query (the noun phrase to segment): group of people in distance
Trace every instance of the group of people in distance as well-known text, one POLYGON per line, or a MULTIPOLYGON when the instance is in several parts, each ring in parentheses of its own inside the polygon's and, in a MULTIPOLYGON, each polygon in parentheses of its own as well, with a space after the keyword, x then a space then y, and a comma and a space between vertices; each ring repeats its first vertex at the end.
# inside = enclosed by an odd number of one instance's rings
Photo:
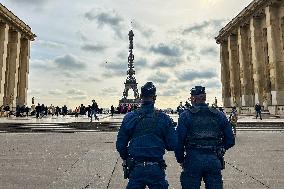
POLYGON ((87 114, 90 119, 91 123, 93 121, 93 117, 96 119, 94 120, 99 120, 98 116, 96 115, 98 114, 102 114, 103 110, 101 107, 100 109, 96 101, 94 100, 92 100, 92 104, 87 106, 86 108, 82 103, 80 106, 79 106, 75 108, 75 117, 78 117, 80 115, 85 115, 87 114))
POLYGON ((156 88, 152 82, 147 82, 141 89, 141 96, 142 104, 140 108, 126 114, 124 118, 117 136, 116 147, 123 161, 124 171, 124 176, 129 179, 126 189, 144 189, 147 185, 149 189, 166 189, 169 185, 165 176, 166 163, 163 157, 165 150, 175 152, 176 161, 180 164, 182 171, 180 177, 180 181, 183 189, 200 188, 202 178, 207 188, 221 189, 223 186, 221 171, 224 167, 224 152, 235 145, 235 138, 232 131, 232 128, 225 114, 217 109, 206 104, 206 98, 205 87, 199 86, 192 88, 190 94, 191 106, 180 113, 177 128, 170 117, 166 114, 160 111, 155 110, 154 106, 156 99, 156 88))
MULTIPOLYGON (((236 132, 238 117, 238 112, 236 107, 234 106, 231 111, 229 117, 229 121, 233 129, 233 132, 236 137, 236 132)), ((258 102, 255 106, 256 116, 256 120, 259 116, 260 118, 261 121, 262 119, 261 113, 262 109, 262 108, 260 104, 258 102)))

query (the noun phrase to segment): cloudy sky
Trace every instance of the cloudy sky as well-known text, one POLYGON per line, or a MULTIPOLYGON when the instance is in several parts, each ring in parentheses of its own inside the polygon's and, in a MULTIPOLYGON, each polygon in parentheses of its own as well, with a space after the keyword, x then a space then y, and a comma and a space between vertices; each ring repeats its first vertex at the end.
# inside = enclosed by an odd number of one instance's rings
MULTIPOLYGON (((154 81, 158 92, 157 108, 176 107, 179 102, 187 100, 190 88, 197 84, 207 86, 208 102, 212 103, 215 96, 221 101, 220 65, 219 60, 219 48, 214 39, 220 29, 241 11, 252 0, 137 0, 133 1, 117 0, 1 0, 1 3, 29 25, 37 36, 36 40, 31 45, 31 50, 28 97, 28 105, 32 104, 30 99, 34 96, 36 102, 58 105, 66 104, 73 108, 81 103, 88 104, 95 98, 101 107, 108 107, 113 104, 118 106, 118 101, 122 96, 127 68, 128 44, 128 30, 133 29, 135 35, 134 40, 134 48, 136 77, 139 89, 147 81, 154 81)), ((129 95, 134 96, 131 90, 129 95)))

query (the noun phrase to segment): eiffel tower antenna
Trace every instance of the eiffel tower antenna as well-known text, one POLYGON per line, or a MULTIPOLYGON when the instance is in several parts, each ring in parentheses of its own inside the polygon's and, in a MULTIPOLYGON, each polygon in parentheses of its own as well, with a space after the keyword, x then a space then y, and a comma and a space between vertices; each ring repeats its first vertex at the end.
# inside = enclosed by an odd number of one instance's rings
POLYGON ((131 20, 130 25, 130 30, 133 30, 134 26, 133 28, 134 22, 134 20, 131 20))

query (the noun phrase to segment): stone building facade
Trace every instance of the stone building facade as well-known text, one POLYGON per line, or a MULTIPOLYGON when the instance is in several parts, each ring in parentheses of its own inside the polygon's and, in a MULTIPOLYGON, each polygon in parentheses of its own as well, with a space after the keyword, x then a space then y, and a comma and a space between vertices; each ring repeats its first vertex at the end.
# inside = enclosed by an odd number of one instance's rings
POLYGON ((232 20, 223 28, 219 32, 219 34, 216 38, 217 43, 220 44, 221 75, 222 89, 222 94, 224 107, 229 107, 236 106, 241 107, 242 112, 252 113, 255 104, 259 103, 273 114, 284 114, 284 0, 254 0, 232 20))
POLYGON ((27 102, 27 95, 28 81, 29 65, 30 45, 30 41, 33 41, 35 39, 36 35, 32 33, 31 28, 27 25, 15 15, 4 6, 0 2, 0 106, 5 106, 16 107, 16 105, 25 105, 27 102))

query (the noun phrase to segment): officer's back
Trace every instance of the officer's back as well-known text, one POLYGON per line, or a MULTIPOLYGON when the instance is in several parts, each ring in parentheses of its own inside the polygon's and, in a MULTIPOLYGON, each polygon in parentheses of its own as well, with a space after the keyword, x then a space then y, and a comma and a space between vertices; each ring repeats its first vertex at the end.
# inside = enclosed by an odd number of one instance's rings
POLYGON ((140 109, 128 113, 124 118, 117 137, 116 147, 120 155, 123 160, 132 159, 134 164, 131 169, 127 189, 136 188, 145 188, 146 184, 150 189, 160 188, 158 189, 168 188, 168 184, 165 178, 165 164, 162 156, 165 154, 165 149, 170 151, 174 150, 177 142, 176 136, 172 120, 165 114, 154 109, 154 105, 156 98, 156 88, 151 82, 147 82, 141 89, 142 104, 140 109))
POLYGON ((217 189, 222 188, 222 179, 221 170, 224 162, 223 157, 224 153, 223 149, 227 150, 235 144, 235 142, 231 127, 225 115, 217 109, 209 107, 205 102, 206 98, 205 87, 197 86, 191 90, 191 98, 193 106, 188 109, 180 115, 177 128, 178 136, 178 145, 175 152, 178 163, 180 163, 183 169, 181 176, 182 189, 196 189, 200 188, 200 181, 203 179, 207 188, 217 189))

